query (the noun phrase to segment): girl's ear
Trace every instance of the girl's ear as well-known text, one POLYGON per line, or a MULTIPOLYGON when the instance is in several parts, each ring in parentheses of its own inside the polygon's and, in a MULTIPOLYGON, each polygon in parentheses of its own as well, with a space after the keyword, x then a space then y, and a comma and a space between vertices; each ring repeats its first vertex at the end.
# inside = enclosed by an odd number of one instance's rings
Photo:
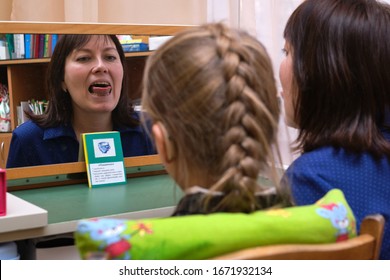
POLYGON ((161 158, 164 163, 170 163, 174 160, 176 155, 175 154, 174 144, 172 140, 171 140, 165 127, 161 122, 156 122, 152 127, 152 131, 158 152, 161 158))

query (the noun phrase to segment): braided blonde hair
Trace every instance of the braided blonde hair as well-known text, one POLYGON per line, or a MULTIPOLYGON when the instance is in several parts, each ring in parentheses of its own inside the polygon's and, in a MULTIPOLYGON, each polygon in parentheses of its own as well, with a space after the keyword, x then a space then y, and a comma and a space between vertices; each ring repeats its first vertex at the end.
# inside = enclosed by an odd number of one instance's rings
MULTIPOLYGON (((206 178, 210 179, 210 190, 224 193, 224 199, 211 211, 250 212, 260 208, 266 208, 273 205, 258 205, 254 194, 262 192, 266 193, 269 189, 261 185, 258 180, 259 172, 267 170, 274 165, 273 151, 275 147, 278 121, 280 112, 272 66, 269 56, 261 43, 245 32, 229 28, 221 23, 213 23, 200 26, 180 33, 166 43, 148 58, 145 71, 142 106, 153 122, 159 121, 163 123, 174 144, 178 162, 177 176, 181 176, 180 182, 185 182, 192 170, 201 170, 206 178)), ((274 178, 274 184, 279 191, 279 180, 274 178)), ((207 198, 203 207, 208 208, 207 198)))

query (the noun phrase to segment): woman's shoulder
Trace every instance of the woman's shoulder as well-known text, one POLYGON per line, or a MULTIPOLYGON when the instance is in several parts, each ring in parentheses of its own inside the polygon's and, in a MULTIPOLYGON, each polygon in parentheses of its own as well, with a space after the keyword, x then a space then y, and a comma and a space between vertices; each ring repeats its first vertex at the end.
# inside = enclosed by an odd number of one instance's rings
POLYGON ((74 132, 72 126, 61 125, 53 127, 42 127, 33 121, 29 120, 22 124, 17 127, 13 132, 13 137, 15 138, 32 141, 41 141, 45 139, 47 140, 65 136, 74 137, 74 132))
POLYGON ((327 165, 331 161, 337 160, 337 158, 335 158, 335 154, 339 153, 340 150, 335 148, 331 146, 325 146, 327 147, 322 147, 311 151, 302 153, 299 157, 294 160, 290 166, 294 166, 296 168, 305 166, 311 167, 309 166, 327 165))
POLYGON ((17 127, 13 130, 13 134, 15 134, 19 136, 24 136, 24 135, 28 136, 29 135, 33 135, 37 133, 43 133, 44 129, 36 124, 36 123, 30 120, 28 120, 17 127))
POLYGON ((367 152, 363 153, 353 153, 342 148, 330 147, 325 147, 304 153, 295 160, 287 169, 286 175, 291 178, 309 178, 314 177, 318 178, 320 176, 324 178, 331 176, 337 176, 344 177, 352 174, 355 176, 359 177, 366 173, 379 174, 385 172, 390 174, 390 161, 385 158, 385 157, 380 160, 376 159, 374 156, 367 152))
POLYGON ((291 164, 286 171, 286 174, 290 181, 310 181, 315 179, 319 176, 326 177, 331 176, 328 174, 337 173, 342 170, 347 171, 344 169, 349 168, 351 159, 347 157, 344 150, 330 146, 326 146, 304 153, 297 158, 291 164))

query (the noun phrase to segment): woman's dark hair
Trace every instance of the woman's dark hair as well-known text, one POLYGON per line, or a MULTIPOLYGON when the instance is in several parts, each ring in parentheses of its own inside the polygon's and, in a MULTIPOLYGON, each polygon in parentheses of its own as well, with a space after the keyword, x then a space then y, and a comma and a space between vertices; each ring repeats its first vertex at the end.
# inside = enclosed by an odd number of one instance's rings
POLYGON ((385 127, 385 116, 390 113, 390 72, 388 68, 390 64, 390 10, 388 5, 372 0, 306 0, 296 9, 289 19, 284 31, 284 36, 292 51, 294 96, 295 120, 300 130, 297 142, 300 148, 306 152, 327 145, 341 147, 351 152, 368 152, 377 158, 385 155, 390 159, 390 144, 383 136, 380 129, 385 127))
MULTIPOLYGON (((73 111, 70 94, 64 91, 62 87, 62 83, 64 79, 64 72, 66 59, 74 50, 79 49, 88 43, 93 35, 69 34, 71 35, 62 35, 57 43, 47 70, 46 79, 46 87, 49 103, 46 112, 42 115, 30 115, 29 117, 40 126, 45 127, 50 127, 60 125, 66 125, 70 124, 73 115, 73 111)), ((125 125, 135 126, 139 124, 138 120, 134 118, 133 112, 133 107, 128 96, 128 77, 125 56, 121 45, 118 39, 115 35, 97 35, 103 37, 107 40, 111 40, 115 45, 118 52, 123 69, 123 78, 120 98, 118 104, 112 113, 113 123, 118 126, 125 125)))

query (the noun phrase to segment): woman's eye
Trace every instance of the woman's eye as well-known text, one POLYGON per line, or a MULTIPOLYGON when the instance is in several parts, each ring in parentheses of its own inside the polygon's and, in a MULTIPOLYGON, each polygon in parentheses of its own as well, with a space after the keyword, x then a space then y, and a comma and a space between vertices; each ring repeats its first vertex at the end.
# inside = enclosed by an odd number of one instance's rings
POLYGON ((112 55, 107 55, 106 58, 108 61, 114 61, 118 58, 116 56, 112 55))
POLYGON ((284 48, 282 48, 282 52, 286 57, 288 55, 288 51, 284 48))
POLYGON ((77 56, 76 61, 80 62, 84 62, 89 60, 90 58, 87 56, 80 56, 82 57, 78 57, 77 56))

